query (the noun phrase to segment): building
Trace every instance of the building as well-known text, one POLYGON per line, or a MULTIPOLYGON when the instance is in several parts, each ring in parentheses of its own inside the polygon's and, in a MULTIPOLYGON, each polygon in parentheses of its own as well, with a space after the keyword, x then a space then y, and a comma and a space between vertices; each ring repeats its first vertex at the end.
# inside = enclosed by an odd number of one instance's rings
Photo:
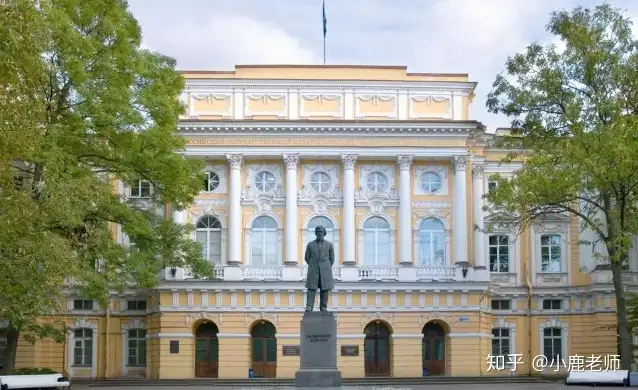
MULTIPOLYGON (((135 290, 114 298, 108 311, 80 297, 70 295, 65 319, 72 329, 65 345, 46 340, 19 346, 17 365, 47 367, 65 371, 73 377, 142 377, 157 379, 198 377, 247 378, 251 368, 255 376, 291 378, 298 368, 299 325, 305 302, 303 252, 317 225, 323 225, 336 249, 335 280, 330 304, 338 319, 338 363, 344 377, 384 376, 419 377, 426 368, 430 374, 459 376, 539 374, 530 364, 534 356, 604 355, 616 353, 616 333, 606 327, 615 323, 613 288, 609 271, 597 269, 591 248, 579 244, 580 229, 576 219, 558 217, 519 235, 506 231, 487 235, 475 229, 491 217, 482 211, 484 192, 492 186, 491 173, 512 174, 521 163, 499 164, 505 153, 492 145, 500 133, 490 134, 469 115, 475 83, 463 74, 415 74, 402 67, 354 66, 237 66, 233 72, 184 71, 187 82, 183 97, 188 109, 178 128, 187 139, 186 156, 207 160, 205 185, 194 204, 186 211, 161 210, 177 222, 197 225, 194 238, 202 242, 205 256, 216 264, 216 280, 194 280, 185 269, 166 269, 159 286, 149 293, 135 290), (488 355, 521 354, 515 371, 490 369, 488 355)), ((143 200, 153 189, 142 181, 135 187, 118 189, 143 200)), ((638 256, 634 250, 626 282, 636 284, 638 256)), ((118 230, 117 241, 128 243, 118 230)))

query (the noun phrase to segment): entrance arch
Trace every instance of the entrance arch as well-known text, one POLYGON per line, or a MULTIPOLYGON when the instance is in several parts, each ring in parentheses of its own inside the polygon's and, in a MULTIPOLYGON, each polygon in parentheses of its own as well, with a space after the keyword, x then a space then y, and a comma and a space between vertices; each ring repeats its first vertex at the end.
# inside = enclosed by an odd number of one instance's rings
POLYGON ((435 321, 429 321, 422 329, 423 336, 422 343, 422 367, 430 375, 445 375, 445 365, 446 367, 445 356, 446 346, 445 344, 446 332, 443 325, 435 321))
POLYGON ((366 326, 364 330, 365 337, 364 344, 364 368, 366 377, 379 376, 391 376, 390 337, 391 332, 388 326, 384 323, 380 321, 373 321, 366 326))
POLYGON ((253 326, 251 333, 251 357, 252 362, 251 366, 254 372, 255 378, 276 378, 277 364, 277 350, 276 329, 274 325, 267 321, 260 321, 253 326))
POLYGON ((219 374, 219 346, 218 337, 219 329, 215 323, 207 321, 198 326, 195 333, 195 377, 206 377, 217 378, 219 374))

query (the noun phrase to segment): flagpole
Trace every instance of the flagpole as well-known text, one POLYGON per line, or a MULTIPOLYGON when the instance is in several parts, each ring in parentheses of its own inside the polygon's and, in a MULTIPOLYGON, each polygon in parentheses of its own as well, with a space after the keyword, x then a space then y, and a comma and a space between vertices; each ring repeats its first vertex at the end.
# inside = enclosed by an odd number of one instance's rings
POLYGON ((323 0, 322 5, 322 16, 323 48, 323 64, 325 67, 326 63, 326 43, 327 25, 327 21, 325 9, 325 0, 323 0))

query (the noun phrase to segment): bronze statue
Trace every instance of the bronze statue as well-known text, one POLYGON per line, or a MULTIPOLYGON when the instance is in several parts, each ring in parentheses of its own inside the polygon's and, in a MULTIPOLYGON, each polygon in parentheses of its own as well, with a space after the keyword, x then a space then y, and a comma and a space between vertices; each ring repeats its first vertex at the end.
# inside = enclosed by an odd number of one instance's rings
POLYGON ((326 233, 324 226, 317 226, 315 230, 316 240, 312 241, 307 244, 305 255, 305 261, 308 265, 308 269, 306 281, 307 295, 307 303, 305 311, 309 312, 313 310, 315 301, 316 290, 320 289, 320 311, 327 311, 327 306, 329 293, 334 287, 332 268, 334 261, 334 250, 331 242, 324 240, 326 233))

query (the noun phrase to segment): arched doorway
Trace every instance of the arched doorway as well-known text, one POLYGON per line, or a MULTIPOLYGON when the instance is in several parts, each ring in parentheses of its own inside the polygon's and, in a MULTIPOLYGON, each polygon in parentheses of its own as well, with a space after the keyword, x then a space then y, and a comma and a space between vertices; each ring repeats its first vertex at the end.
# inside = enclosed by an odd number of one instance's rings
POLYGON ((428 322, 422 329, 423 336, 422 343, 422 353, 423 369, 425 369, 429 375, 445 375, 445 337, 446 333, 442 325, 435 322, 428 322))
POLYGON ((258 378, 276 378, 277 360, 277 352, 276 329, 272 323, 265 321, 260 321, 251 329, 251 344, 252 368, 254 372, 254 376, 258 378))
POLYGON ((364 331, 365 335, 364 346, 364 357, 365 377, 376 376, 390 376, 391 369, 390 348, 390 330, 383 322, 375 321, 368 324, 364 331))
POLYGON ((219 374, 218 370, 219 352, 219 344, 217 336, 219 332, 218 327, 212 322, 205 322, 197 327, 195 334, 196 341, 195 348, 196 359, 195 360, 195 377, 208 377, 217 378, 219 374))

